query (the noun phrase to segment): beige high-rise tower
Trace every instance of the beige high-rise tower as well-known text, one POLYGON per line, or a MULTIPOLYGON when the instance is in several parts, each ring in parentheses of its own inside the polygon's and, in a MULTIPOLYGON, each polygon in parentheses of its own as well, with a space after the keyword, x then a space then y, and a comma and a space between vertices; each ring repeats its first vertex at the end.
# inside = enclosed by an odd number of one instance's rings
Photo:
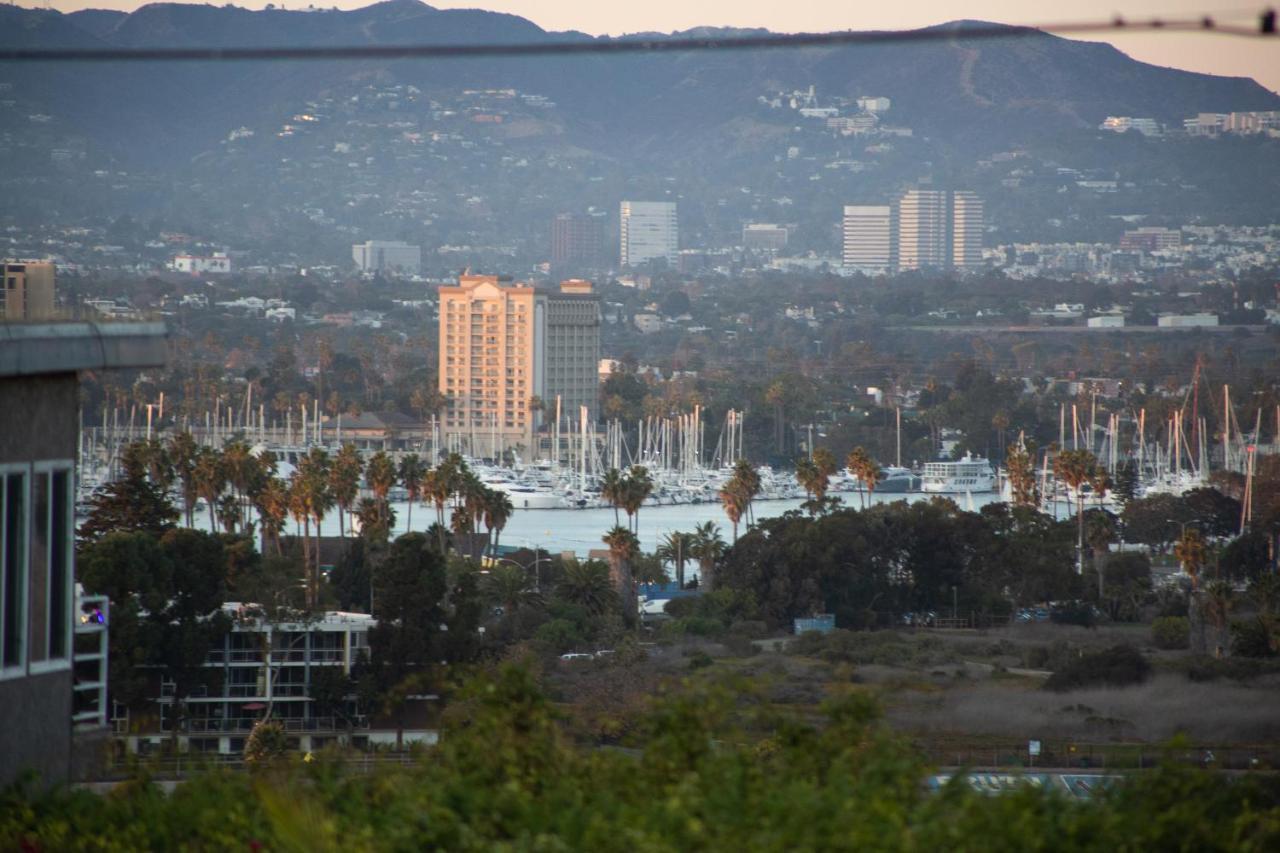
POLYGON ((462 275, 457 285, 439 288, 439 390, 449 403, 443 421, 445 439, 473 455, 495 457, 506 449, 517 449, 526 460, 535 456, 534 437, 543 415, 533 405, 541 400, 547 412, 553 412, 555 395, 560 395, 562 408, 587 406, 592 420, 596 415, 598 388, 596 369, 599 357, 599 304, 589 282, 565 282, 557 293, 539 290, 527 284, 502 281, 496 276, 462 275))
POLYGON ((0 319, 7 321, 49 319, 54 315, 55 268, 52 262, 6 262, 0 265, 0 282, 3 286, 3 297, 0 301, 0 319))

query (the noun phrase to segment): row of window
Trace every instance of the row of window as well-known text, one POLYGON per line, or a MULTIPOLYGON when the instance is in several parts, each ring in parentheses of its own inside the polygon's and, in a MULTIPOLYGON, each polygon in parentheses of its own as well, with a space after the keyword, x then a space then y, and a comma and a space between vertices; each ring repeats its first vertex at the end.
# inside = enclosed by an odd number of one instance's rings
POLYGON ((0 465, 0 678, 9 678, 70 667, 73 597, 74 498, 72 462, 0 465))

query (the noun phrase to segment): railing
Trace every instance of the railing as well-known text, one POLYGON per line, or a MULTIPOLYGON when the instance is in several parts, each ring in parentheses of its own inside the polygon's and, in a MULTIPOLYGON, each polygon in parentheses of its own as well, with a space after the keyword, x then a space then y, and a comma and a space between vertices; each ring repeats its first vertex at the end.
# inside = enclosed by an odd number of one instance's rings
POLYGON ((206 664, 241 663, 261 663, 263 656, 261 650, 239 649, 226 650, 220 649, 210 650, 206 658, 206 664))
MULTIPOLYGON (((241 754, 192 751, 171 755, 160 755, 143 757, 131 756, 114 761, 99 778, 103 781, 128 779, 143 771, 150 779, 175 779, 219 768, 242 770, 249 766, 241 754)), ((413 750, 383 752, 350 751, 337 754, 336 760, 350 771, 367 773, 387 766, 409 766, 423 760, 420 752, 413 750)))
POLYGON ((1202 745, 1172 750, 1157 744, 1111 743, 1094 744, 1052 740, 1039 741, 1039 754, 1030 756, 1028 741, 996 743, 989 745, 945 744, 932 741, 918 744, 931 763, 946 767, 1008 768, 1032 770, 1042 768, 1092 770, 1134 770, 1151 769, 1167 761, 1222 770, 1273 770, 1280 767, 1280 749, 1274 745, 1217 747, 1213 745, 1202 745))
MULTIPOLYGON (((345 732, 350 728, 356 730, 367 730, 369 726, 368 717, 358 716, 349 719, 328 716, 307 718, 275 718, 288 732, 345 732)), ((184 721, 181 730, 189 734, 224 733, 244 733, 250 731, 262 719, 257 717, 214 717, 210 718, 189 718, 184 721)), ((166 726, 161 729, 167 732, 172 730, 166 726)))

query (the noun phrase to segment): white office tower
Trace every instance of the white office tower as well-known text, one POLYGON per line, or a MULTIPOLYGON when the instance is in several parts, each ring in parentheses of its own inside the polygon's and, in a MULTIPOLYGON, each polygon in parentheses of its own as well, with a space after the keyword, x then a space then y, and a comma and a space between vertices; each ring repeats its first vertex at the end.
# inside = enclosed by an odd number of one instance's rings
POLYGON ((843 211, 843 244, 842 263, 846 269, 866 273, 880 273, 889 269, 892 262, 892 211, 890 205, 845 205, 843 211))
POLYGON ((969 270, 981 268, 983 262, 984 211, 982 199, 971 191, 955 191, 952 197, 952 240, 951 263, 956 270, 969 270))
POLYGON ((397 241, 370 241, 352 246, 352 255, 357 269, 363 273, 397 273, 409 275, 417 275, 421 265, 421 247, 397 241))
POLYGON ((949 257, 947 236, 947 192, 935 190, 910 190, 903 195, 898 204, 898 270, 908 270, 926 268, 947 268, 949 257))
POLYGON ((673 266, 678 258, 678 233, 677 204, 673 202, 644 202, 622 201, 620 211, 620 262, 623 267, 634 267, 656 259, 664 259, 673 266))

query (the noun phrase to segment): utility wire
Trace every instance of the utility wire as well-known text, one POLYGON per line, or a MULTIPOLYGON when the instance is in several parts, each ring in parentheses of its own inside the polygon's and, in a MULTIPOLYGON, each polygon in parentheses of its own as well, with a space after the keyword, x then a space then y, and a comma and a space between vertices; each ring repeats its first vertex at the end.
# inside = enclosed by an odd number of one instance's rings
POLYGON ((697 52, 701 51, 856 46, 957 41, 1022 37, 1034 34, 1089 34, 1135 32, 1185 32, 1251 38, 1276 38, 1276 13, 1271 8, 1260 14, 1256 26, 1220 24, 1211 16, 1189 19, 1149 19, 1129 21, 1121 17, 1102 22, 1084 22, 1028 26, 982 25, 959 28, 941 26, 918 30, 781 34, 696 38, 634 38, 508 43, 274 47, 140 48, 0 48, 0 62, 201 61, 413 59, 445 59, 697 52))

